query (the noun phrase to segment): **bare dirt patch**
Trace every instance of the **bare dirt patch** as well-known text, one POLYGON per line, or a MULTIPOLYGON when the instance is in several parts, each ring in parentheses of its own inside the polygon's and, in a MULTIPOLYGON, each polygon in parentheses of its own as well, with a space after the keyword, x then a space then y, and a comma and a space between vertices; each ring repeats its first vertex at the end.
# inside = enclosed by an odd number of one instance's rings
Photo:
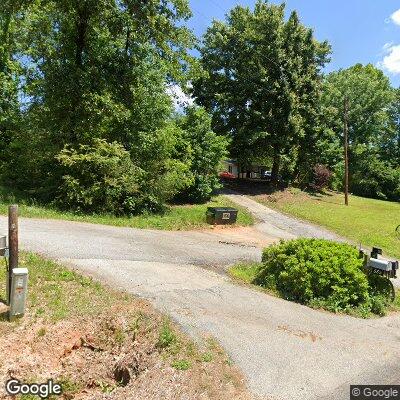
POLYGON ((270 182, 257 180, 249 180, 245 179, 243 180, 239 179, 239 180, 224 182, 224 187, 226 188, 250 197, 255 197, 257 201, 265 204, 283 202, 281 201, 289 202, 295 199, 299 201, 310 199, 309 195, 295 188, 287 188, 283 186, 273 186, 270 182))
POLYGON ((268 194, 258 194, 255 196, 257 200, 264 204, 279 203, 284 202, 286 203, 294 201, 306 201, 310 199, 310 195, 304 192, 294 189, 287 190, 281 190, 268 194))
POLYGON ((265 234, 252 227, 234 227, 218 226, 213 226, 213 228, 209 232, 209 234, 214 235, 218 237, 221 243, 230 244, 240 246, 244 246, 262 248, 266 247, 278 241, 274 238, 266 236, 265 234))
MULTIPOLYGON (((8 355, 2 359, 0 367, 1 382, 13 378, 26 382, 44 382, 51 377, 63 385, 65 399, 95 399, 99 398, 128 399, 248 399, 242 379, 237 370, 230 366, 223 352, 210 354, 207 362, 203 361, 206 357, 200 353, 188 357, 186 353, 190 344, 181 342, 182 347, 175 356, 168 354, 168 350, 158 348, 158 335, 161 317, 155 314, 144 314, 135 317, 137 310, 136 306, 134 310, 115 309, 96 318, 62 321, 52 325, 38 321, 32 324, 26 321, 0 339, 0 354, 8 355), (171 366, 171 360, 178 356, 185 358, 192 364, 187 371, 180 371, 171 366), (142 326, 136 329, 134 325, 135 318, 142 318, 142 326)), ((0 393, 0 398, 7 398, 2 385, 0 393)))
POLYGON ((102 286, 48 261, 39 264, 40 258, 30 256, 22 260, 29 264, 32 272, 31 293, 26 316, 18 322, 10 323, 5 320, 5 306, 0 307, 0 399, 10 398, 5 392, 4 383, 7 379, 14 378, 27 383, 42 383, 51 378, 63 387, 63 399, 216 399, 233 399, 246 400, 251 398, 247 391, 242 375, 231 363, 229 358, 214 340, 204 338, 202 343, 196 345, 176 328, 172 322, 158 312, 147 302, 102 286), (92 304, 91 313, 79 302, 70 301, 71 296, 89 294, 84 300, 92 304), (37 300, 40 291, 48 292, 57 285, 58 300, 49 295, 37 300), (71 293, 65 296, 67 290, 71 293))

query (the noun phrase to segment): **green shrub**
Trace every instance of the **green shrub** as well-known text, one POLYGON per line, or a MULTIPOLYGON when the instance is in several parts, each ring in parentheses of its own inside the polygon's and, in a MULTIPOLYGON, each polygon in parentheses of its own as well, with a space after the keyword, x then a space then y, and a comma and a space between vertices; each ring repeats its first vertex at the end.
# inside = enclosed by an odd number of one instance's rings
POLYGON ((93 139, 90 144, 82 144, 75 148, 67 145, 56 157, 60 169, 61 181, 58 185, 56 203, 62 208, 91 213, 110 213, 118 215, 131 215, 147 212, 155 213, 165 211, 166 203, 191 182, 188 163, 171 158, 171 154, 175 145, 175 131, 173 127, 168 127, 163 130, 156 131, 151 135, 143 133, 139 134, 141 146, 133 147, 129 153, 120 143, 114 142, 110 143, 103 139, 93 139))
POLYGON ((382 296, 373 296, 372 298, 371 296, 370 306, 371 312, 377 315, 381 316, 385 316, 386 314, 386 309, 388 305, 388 301, 386 297, 382 296))
POLYGON ((375 273, 369 273, 368 276, 369 287, 370 301, 370 308, 372 313, 382 316, 386 315, 386 309, 390 306, 393 294, 393 287, 390 281, 384 277, 375 273))
POLYGON ((356 194, 365 197, 376 198, 385 200, 400 201, 400 168, 395 168, 387 162, 380 160, 376 157, 366 157, 359 163, 358 170, 352 174, 351 190, 356 194))
POLYGON ((130 150, 130 154, 134 164, 139 166, 144 171, 140 181, 140 186, 139 190, 141 195, 140 204, 141 211, 156 212, 164 211, 166 204, 174 198, 176 194, 188 187, 193 181, 193 177, 190 169, 191 163, 189 159, 190 148, 183 139, 184 133, 173 121, 164 127, 153 132, 136 132, 130 150))
POLYGON ((261 265, 251 272, 255 273, 253 283, 269 289, 289 300, 295 301, 316 308, 322 308, 334 312, 346 312, 366 318, 372 313, 383 317, 391 304, 394 293, 390 280, 378 274, 366 271, 363 267, 363 261, 360 257, 357 249, 347 244, 318 239, 297 239, 290 241, 283 241, 264 250, 261 265))
POLYGON ((132 163, 129 153, 117 142, 109 143, 101 139, 94 139, 91 145, 80 145, 77 149, 70 147, 65 147, 56 158, 60 165, 62 171, 62 182, 58 190, 58 195, 56 202, 62 207, 79 211, 90 212, 124 214, 135 212, 138 206, 139 192, 139 183, 143 172, 132 163))
POLYGON ((368 277, 363 270, 363 262, 356 249, 346 244, 317 239, 298 239, 281 243, 267 248, 263 254, 263 264, 255 278, 255 283, 268 288, 278 291, 280 295, 287 299, 309 305, 319 305, 332 311, 344 311, 370 301, 368 277))

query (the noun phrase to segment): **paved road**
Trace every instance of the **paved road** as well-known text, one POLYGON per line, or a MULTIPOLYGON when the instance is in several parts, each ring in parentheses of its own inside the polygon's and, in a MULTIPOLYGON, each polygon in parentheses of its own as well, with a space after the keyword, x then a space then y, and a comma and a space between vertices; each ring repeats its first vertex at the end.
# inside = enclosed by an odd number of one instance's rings
MULTIPOLYGON (((169 314, 188 332, 196 337, 208 334, 215 336, 246 375, 252 392, 263 399, 280 400, 348 399, 348 384, 400 383, 400 316, 395 316, 367 321, 315 311, 233 283, 225 275, 201 266, 211 266, 222 269, 229 263, 243 259, 259 259, 261 250, 254 245, 259 242, 260 231, 239 230, 239 234, 221 230, 206 232, 163 232, 49 220, 21 219, 20 224, 20 235, 22 247, 59 260, 116 287, 150 300, 155 306, 169 314)), ((297 232, 264 220, 273 231, 263 231, 262 236, 268 242, 297 232)), ((6 219, 0 217, 0 232, 6 230, 6 219)))

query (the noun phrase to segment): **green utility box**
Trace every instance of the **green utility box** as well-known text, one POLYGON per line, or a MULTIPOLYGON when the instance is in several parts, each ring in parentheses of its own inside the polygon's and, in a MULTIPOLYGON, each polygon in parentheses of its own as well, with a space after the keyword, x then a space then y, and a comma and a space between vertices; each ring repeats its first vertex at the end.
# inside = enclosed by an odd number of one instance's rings
POLYGON ((234 224, 237 220, 238 210, 233 208, 227 207, 208 207, 207 211, 206 216, 207 223, 217 225, 234 224))

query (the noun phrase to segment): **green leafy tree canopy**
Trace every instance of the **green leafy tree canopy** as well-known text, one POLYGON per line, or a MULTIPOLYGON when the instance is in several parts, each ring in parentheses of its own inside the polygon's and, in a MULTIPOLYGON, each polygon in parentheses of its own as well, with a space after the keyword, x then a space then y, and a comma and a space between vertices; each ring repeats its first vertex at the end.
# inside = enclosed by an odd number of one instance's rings
POLYGON ((247 7, 237 6, 228 14, 225 22, 215 21, 205 34, 201 50, 201 63, 207 74, 195 82, 193 91, 198 102, 213 114, 213 126, 216 131, 232 137, 232 152, 241 162, 245 158, 270 155, 273 159, 273 178, 277 179, 280 168, 281 157, 290 153, 306 135, 315 135, 311 131, 318 123, 318 102, 322 68, 327 60, 330 49, 326 42, 320 43, 313 36, 312 30, 301 24, 295 11, 286 21, 284 5, 277 6, 262 0, 258 0, 253 11, 247 7))

